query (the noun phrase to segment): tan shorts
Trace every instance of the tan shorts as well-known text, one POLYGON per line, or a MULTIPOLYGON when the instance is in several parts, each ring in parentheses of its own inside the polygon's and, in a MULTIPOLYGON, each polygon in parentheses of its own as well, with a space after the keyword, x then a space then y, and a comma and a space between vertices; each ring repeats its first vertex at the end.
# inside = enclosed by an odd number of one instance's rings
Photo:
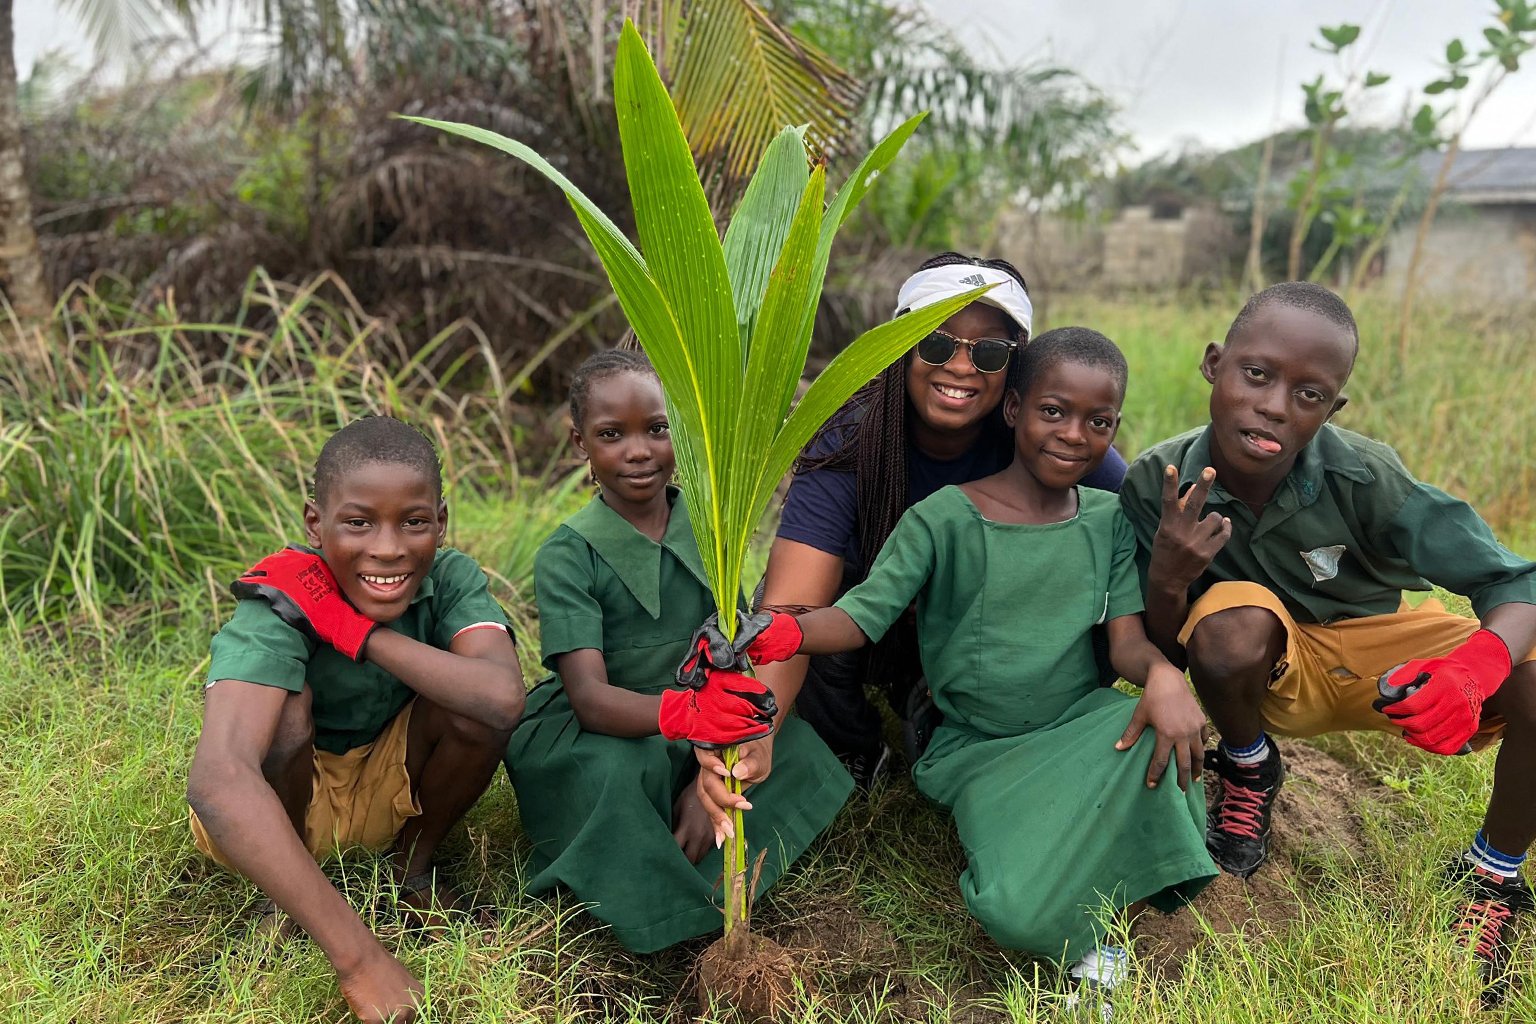
MULTIPOLYGON (((1238 581, 1217 583, 1194 604, 1178 638, 1185 645, 1200 621, 1207 616, 1234 607, 1261 607, 1273 613, 1287 630, 1286 650, 1274 667, 1261 711, 1269 730, 1284 736, 1304 737, 1339 731, 1376 730, 1401 736, 1401 727, 1371 706, 1378 695, 1378 676, 1409 660, 1444 655, 1481 627, 1478 620, 1450 613, 1434 598, 1410 609, 1405 602, 1396 613, 1341 620, 1327 625, 1295 622, 1279 597, 1258 583, 1238 581)), ((1505 724, 1498 716, 1488 716, 1472 742, 1473 749, 1482 750, 1499 739, 1505 724)), ((1533 661, 1533 651, 1516 662, 1533 661)))
MULTIPOLYGON (((339 755, 316 749, 313 756, 312 795, 306 814, 304 844, 317 861, 332 851, 360 847, 376 851, 391 847, 407 819, 422 812, 414 798, 405 762, 412 702, 405 707, 373 742, 339 755)), ((190 825, 196 848, 224 867, 231 867, 211 841, 195 812, 189 808, 190 825)))

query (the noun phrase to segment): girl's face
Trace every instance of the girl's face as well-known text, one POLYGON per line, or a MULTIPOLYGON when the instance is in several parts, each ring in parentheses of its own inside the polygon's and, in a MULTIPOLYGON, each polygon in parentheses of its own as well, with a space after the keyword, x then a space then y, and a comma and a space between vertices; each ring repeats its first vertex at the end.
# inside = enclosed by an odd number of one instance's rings
MULTIPOLYGON (((912 353, 908 356, 906 387, 917 416, 930 430, 942 433, 960 433, 976 426, 1001 403, 1005 388, 1006 368, 994 373, 981 373, 972 364, 967 345, 957 345, 951 358, 942 366, 931 365, 912 353)), ((960 339, 977 340, 984 338, 1011 339, 1013 322, 1002 310, 988 304, 973 302, 945 321, 939 329, 960 339)))
POLYGON ((1103 368, 1064 360, 1042 369, 1024 396, 1010 390, 1004 405, 1004 419, 1014 431, 1017 459, 1044 486, 1060 489, 1071 487, 1101 465, 1115 437, 1120 422, 1121 388, 1112 374, 1103 368))
POLYGON ((663 393, 659 381, 647 374, 624 372, 594 381, 587 399, 583 423, 572 428, 572 441, 587 458, 604 494, 629 504, 646 504, 662 494, 674 471, 675 459, 663 393))

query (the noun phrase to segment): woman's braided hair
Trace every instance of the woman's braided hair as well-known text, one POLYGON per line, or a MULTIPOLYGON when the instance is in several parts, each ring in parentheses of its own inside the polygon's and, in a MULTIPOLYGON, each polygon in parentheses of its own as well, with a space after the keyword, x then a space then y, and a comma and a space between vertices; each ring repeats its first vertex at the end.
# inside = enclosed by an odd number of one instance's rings
MULTIPOLYGON (((824 468, 857 474, 857 515, 862 565, 866 573, 910 503, 907 454, 909 442, 907 419, 911 406, 906 389, 906 373, 910 353, 890 365, 854 395, 811 440, 796 463, 795 472, 824 468)), ((918 270, 954 265, 975 265, 999 270, 1015 278, 1027 292, 1027 284, 1018 270, 1007 261, 945 252, 926 260, 918 270)), ((1006 431, 1000 405, 987 416, 983 431, 1006 431)), ((1007 369, 1006 388, 1018 387, 1021 359, 1011 358, 1007 369)), ((1028 340, 1016 324, 1009 329, 1021 346, 1028 340)))

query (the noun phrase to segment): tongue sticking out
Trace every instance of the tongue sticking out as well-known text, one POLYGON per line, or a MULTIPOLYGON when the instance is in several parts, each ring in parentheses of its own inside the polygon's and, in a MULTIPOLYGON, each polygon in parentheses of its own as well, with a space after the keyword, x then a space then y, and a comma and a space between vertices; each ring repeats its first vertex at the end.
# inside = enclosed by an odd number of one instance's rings
POLYGON ((1264 451, 1272 454, 1280 451, 1282 447, 1280 443, 1272 439, 1250 434, 1249 436, 1254 445, 1264 451))

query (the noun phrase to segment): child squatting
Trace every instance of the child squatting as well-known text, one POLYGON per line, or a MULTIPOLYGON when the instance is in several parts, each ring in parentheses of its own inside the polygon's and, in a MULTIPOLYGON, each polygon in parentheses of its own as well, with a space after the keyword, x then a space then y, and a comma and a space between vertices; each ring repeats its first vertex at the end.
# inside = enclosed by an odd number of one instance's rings
POLYGON ((1350 308, 1319 284, 1281 283, 1252 296, 1195 368, 1210 390, 1209 423, 1149 447, 1127 467, 1113 447, 1131 377, 1118 346, 1087 326, 1032 334, 1033 312, 1024 278, 1007 263, 946 253, 924 263, 899 290, 897 315, 990 285, 855 396, 804 449, 756 599, 738 594, 734 640, 724 638, 675 470, 666 394, 643 354, 601 351, 577 370, 570 393, 571 445, 589 463, 597 494, 544 541, 533 567, 543 679, 526 688, 510 623, 471 555, 443 546, 449 515, 436 450, 417 428, 386 416, 355 420, 324 443, 303 509, 304 541, 268 555, 232 584, 237 609, 211 642, 204 717, 186 788, 196 849, 260 888, 259 929, 304 932, 324 951, 352 1013, 366 1022, 412 1020, 425 991, 318 866, 331 853, 360 849, 384 853, 403 924, 431 936, 473 905, 433 863, 438 846, 506 766, 530 848, 528 893, 568 892, 634 954, 649 954, 720 927, 721 844, 741 809, 764 856, 756 892, 771 889, 829 826, 849 797, 888 776, 902 746, 916 790, 951 814, 965 862, 956 882, 967 910, 996 943, 1061 965, 1068 1000, 1107 1015, 1134 962, 1122 926, 1144 911, 1176 912, 1222 871, 1246 879, 1264 863, 1285 766, 1273 737, 1375 729, 1452 758, 1499 747, 1485 819, 1463 848, 1444 852, 1452 931, 1480 966, 1487 1006, 1508 997, 1516 920, 1534 904, 1520 869, 1536 833, 1536 564, 1510 552, 1468 504, 1413 477, 1389 445, 1334 426, 1361 341, 1350 308), (1402 596, 1433 585, 1470 599, 1475 619, 1402 596), (869 693, 890 701, 896 729, 889 745, 869 693), (719 748, 741 751, 729 770, 719 748))

